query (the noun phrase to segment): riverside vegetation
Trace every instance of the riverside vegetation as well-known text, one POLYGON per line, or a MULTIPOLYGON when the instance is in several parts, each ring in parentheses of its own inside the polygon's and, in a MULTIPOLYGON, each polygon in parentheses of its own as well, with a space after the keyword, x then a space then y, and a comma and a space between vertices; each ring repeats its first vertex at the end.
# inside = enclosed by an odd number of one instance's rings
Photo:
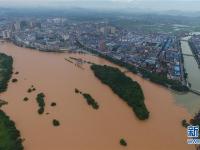
POLYGON ((22 140, 20 134, 20 132, 16 129, 15 124, 1 109, 0 112, 0 150, 22 150, 24 149, 22 144, 22 140))
MULTIPOLYGON (((15 124, 0 108, 0 150, 23 150, 22 140, 20 134, 20 132, 16 129, 15 124)), ((6 91, 8 83, 11 77, 13 68, 13 60, 11 56, 8 56, 4 54, 0 53, 0 93, 6 91)), ((8 103, 0 99, 0 106, 1 106, 8 103)))
POLYGON ((13 81, 12 82, 14 83, 18 81, 19 80, 15 78, 11 80, 13 81))
POLYGON ((146 107, 144 101, 144 97, 143 92, 139 84, 135 81, 128 77, 117 68, 115 68, 108 66, 104 65, 104 66, 93 64, 91 67, 96 77, 103 83, 109 86, 112 90, 115 93, 121 98, 132 108, 136 115, 140 120, 144 120, 148 118, 149 118, 149 112, 146 107))
POLYGON ((0 99, 0 109, 3 105, 7 105, 9 103, 5 101, 0 99))
POLYGON ((13 58, 10 56, 8 56, 4 54, 0 53, 0 92, 2 92, 6 91, 8 83, 9 79, 10 80, 12 73, 13 69, 12 64, 13 66, 13 58))
POLYGON ((90 48, 86 47, 77 40, 77 45, 81 48, 85 49, 85 50, 97 55, 98 56, 107 60, 115 64, 125 68, 129 71, 135 74, 139 74, 144 78, 149 80, 154 83, 167 87, 168 87, 176 91, 181 92, 188 92, 189 90, 189 88, 181 83, 180 81, 168 79, 166 74, 159 74, 151 72, 142 68, 136 67, 133 65, 122 61, 111 57, 107 55, 101 53, 97 51, 90 48))

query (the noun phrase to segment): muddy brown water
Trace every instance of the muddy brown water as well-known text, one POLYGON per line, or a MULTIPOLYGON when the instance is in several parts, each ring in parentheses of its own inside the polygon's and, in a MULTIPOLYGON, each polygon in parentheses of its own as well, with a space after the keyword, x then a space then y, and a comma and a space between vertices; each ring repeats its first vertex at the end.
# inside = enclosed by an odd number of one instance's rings
POLYGON ((101 64, 114 65, 101 58, 86 54, 76 54, 60 53, 62 54, 39 52, 39 51, 18 47, 10 43, 0 44, 0 51, 14 57, 14 71, 19 71, 18 75, 13 74, 13 78, 18 78, 18 83, 9 83, 8 90, 0 95, 1 98, 10 103, 2 108, 15 122, 17 127, 21 132, 22 137, 26 139, 23 144, 26 150, 121 150, 125 149, 130 150, 194 150, 194 146, 185 144, 187 139, 186 133, 186 129, 181 126, 181 120, 191 118, 190 114, 182 107, 176 104, 172 94, 166 89, 145 80, 135 75, 128 73, 127 75, 141 84, 145 97, 145 102, 151 114, 149 119, 145 121, 138 120, 130 108, 116 95, 107 86, 102 84, 93 74, 88 64, 83 64, 83 70, 68 62, 64 58, 74 57, 101 64), (95 110, 88 106, 82 96, 75 94, 74 89, 77 88, 84 92, 89 93, 96 99, 100 106, 100 110, 95 110), (46 96, 46 100, 45 113, 49 112, 49 115, 44 114, 40 116, 37 112, 38 107, 35 98, 38 92, 44 92, 46 96), (120 137, 126 139, 128 146, 125 148, 119 144, 120 137), (53 118, 59 120, 61 125, 55 128, 52 124, 53 118), (27 93, 27 89, 33 84, 37 91, 31 93, 27 93), (50 106, 51 102, 56 102, 58 106, 52 107, 50 106), (23 100, 24 97, 28 97, 30 101, 24 102, 23 100))

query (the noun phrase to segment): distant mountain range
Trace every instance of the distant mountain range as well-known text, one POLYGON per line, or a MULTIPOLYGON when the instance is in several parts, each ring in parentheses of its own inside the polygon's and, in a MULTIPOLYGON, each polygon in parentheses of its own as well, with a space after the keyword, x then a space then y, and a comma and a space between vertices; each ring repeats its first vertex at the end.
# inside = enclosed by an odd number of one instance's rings
POLYGON ((98 16, 103 16, 107 15, 107 16, 111 15, 116 16, 122 15, 131 17, 133 15, 161 15, 161 16, 165 15, 173 16, 178 17, 176 16, 189 17, 193 17, 200 20, 200 11, 193 11, 171 10, 157 10, 141 8, 132 6, 133 5, 127 6, 126 5, 119 7, 113 7, 120 4, 118 1, 117 3, 111 2, 104 3, 100 2, 97 2, 102 5, 100 5, 97 7, 93 6, 94 4, 97 5, 97 3, 91 3, 86 6, 88 7, 85 6, 86 4, 79 3, 79 5, 74 5, 78 2, 68 2, 71 4, 68 4, 65 8, 64 2, 60 2, 53 6, 52 7, 53 3, 50 4, 52 5, 45 6, 19 7, 5 7, 7 6, 1 7, 0 5, 0 15, 29 15, 44 15, 65 16, 66 14, 75 15, 85 15, 85 16, 89 15, 94 14, 98 16), (107 4, 112 4, 112 3, 116 4, 112 7, 107 4), (63 4, 63 7, 58 7, 63 4), (104 4, 106 4, 109 6, 104 6, 104 4))
POLYGON ((192 13, 192 15, 197 14, 196 12, 200 12, 200 1, 198 0, 45 0, 41 1, 39 0, 29 1, 27 4, 26 0, 12 0, 9 1, 5 0, 1 0, 0 7, 15 8, 32 8, 30 7, 39 8, 47 8, 58 9, 79 8, 85 9, 104 10, 126 12, 159 12, 167 14, 178 15, 183 15, 181 14, 187 15, 188 13, 192 13), (13 1, 13 3, 9 2, 13 1))

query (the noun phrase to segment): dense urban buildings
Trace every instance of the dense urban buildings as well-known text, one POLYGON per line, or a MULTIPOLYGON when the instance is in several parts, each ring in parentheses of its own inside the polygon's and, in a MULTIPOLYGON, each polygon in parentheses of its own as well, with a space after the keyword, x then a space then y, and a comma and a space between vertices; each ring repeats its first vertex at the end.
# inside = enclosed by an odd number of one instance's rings
POLYGON ((199 66, 200 69, 200 35, 196 35, 192 36, 192 37, 189 41, 189 43, 194 55, 195 55, 195 57, 199 66))
POLYGON ((151 72, 154 72, 159 74, 166 75, 168 79, 176 80, 180 81, 184 83, 184 71, 181 56, 180 41, 178 37, 165 33, 145 33, 139 30, 129 30, 118 26, 112 25, 107 21, 97 21, 93 22, 87 21, 78 22, 78 23, 70 21, 66 18, 40 18, 34 19, 30 18, 24 19, 21 18, 16 20, 10 19, 2 18, 0 36, 1 38, 9 40, 19 46, 32 48, 45 51, 53 51, 74 50, 78 49, 76 42, 78 41, 88 48, 91 48, 99 52, 121 61, 131 64, 137 67, 143 68, 151 72))

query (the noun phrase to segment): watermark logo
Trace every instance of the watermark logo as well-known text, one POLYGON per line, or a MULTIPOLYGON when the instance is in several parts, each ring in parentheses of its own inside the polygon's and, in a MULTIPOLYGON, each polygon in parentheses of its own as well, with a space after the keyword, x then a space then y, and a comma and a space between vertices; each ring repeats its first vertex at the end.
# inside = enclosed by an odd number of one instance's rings
POLYGON ((187 137, 190 139, 187 139, 187 143, 190 144, 200 144, 200 139, 198 139, 199 135, 199 126, 193 126, 191 125, 187 127, 187 137))
POLYGON ((187 136, 190 138, 198 138, 199 136, 199 126, 191 126, 191 125, 187 127, 187 136))

